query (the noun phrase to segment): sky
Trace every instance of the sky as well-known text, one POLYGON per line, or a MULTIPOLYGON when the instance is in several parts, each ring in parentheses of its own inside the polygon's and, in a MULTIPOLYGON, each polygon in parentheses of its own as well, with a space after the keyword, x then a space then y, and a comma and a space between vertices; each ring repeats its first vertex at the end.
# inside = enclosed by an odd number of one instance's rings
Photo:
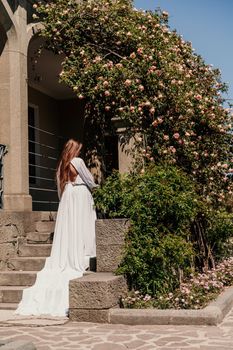
POLYGON ((184 39, 191 42, 196 53, 201 55, 207 64, 213 64, 214 67, 220 69, 222 76, 222 81, 228 83, 229 89, 228 93, 225 97, 233 104, 233 0, 135 0, 134 4, 137 9, 153 10, 159 7, 169 13, 169 24, 172 29, 176 29, 178 33, 182 35, 184 39))

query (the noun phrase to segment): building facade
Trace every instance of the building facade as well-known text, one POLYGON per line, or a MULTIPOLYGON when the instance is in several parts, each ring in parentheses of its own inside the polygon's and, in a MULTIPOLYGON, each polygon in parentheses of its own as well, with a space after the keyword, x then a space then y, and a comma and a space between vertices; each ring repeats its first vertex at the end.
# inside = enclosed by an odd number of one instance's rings
MULTIPOLYGON (((58 202, 54 178, 55 170, 58 156, 64 141, 71 137, 82 139, 85 132, 83 116, 84 106, 68 87, 59 83, 59 74, 61 70, 62 57, 44 49, 39 56, 37 50, 43 46, 43 39, 37 35, 41 23, 35 23, 32 18, 34 1, 22 0, 0 0, 0 144, 7 145, 7 153, 4 157, 4 165, 3 169, 4 175, 3 209, 14 211, 47 210, 56 210, 58 202)), ((129 161, 126 155, 121 149, 118 139, 110 141, 109 150, 116 150, 107 157, 117 157, 113 165, 123 172, 128 169, 129 161)))

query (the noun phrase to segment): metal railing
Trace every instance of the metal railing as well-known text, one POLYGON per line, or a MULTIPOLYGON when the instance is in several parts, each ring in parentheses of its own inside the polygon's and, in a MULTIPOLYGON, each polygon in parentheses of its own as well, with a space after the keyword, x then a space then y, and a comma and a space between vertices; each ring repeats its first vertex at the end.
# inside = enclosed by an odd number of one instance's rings
POLYGON ((3 186, 4 188, 3 179, 4 181, 3 174, 3 158, 6 153, 7 153, 7 149, 6 145, 0 144, 0 209, 3 209, 3 186))
POLYGON ((64 138, 46 130, 36 127, 32 125, 28 125, 29 131, 29 191, 32 197, 33 210, 49 211, 53 211, 57 210, 59 201, 58 200, 55 177, 56 169, 59 153, 64 141, 64 138))

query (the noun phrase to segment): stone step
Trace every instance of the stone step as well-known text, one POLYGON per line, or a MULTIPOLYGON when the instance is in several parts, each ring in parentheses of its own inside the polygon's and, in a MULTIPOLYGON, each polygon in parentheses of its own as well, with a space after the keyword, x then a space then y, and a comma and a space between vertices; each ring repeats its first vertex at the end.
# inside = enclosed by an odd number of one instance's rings
POLYGON ((35 231, 40 232, 46 232, 44 233, 49 232, 54 232, 55 222, 56 221, 39 221, 35 222, 35 231))
POLYGON ((46 244, 48 243, 52 243, 53 239, 53 233, 47 232, 28 232, 27 235, 26 240, 27 238, 27 243, 42 244, 42 243, 46 244))
POLYGON ((19 286, 0 286, 0 303, 15 303, 20 302, 20 301, 22 297, 22 292, 25 287, 19 286))
POLYGON ((109 308, 118 307, 120 298, 121 297, 127 294, 127 283, 123 276, 116 276, 112 273, 98 273, 98 272, 82 276, 84 277, 71 280, 69 284, 69 317, 71 321, 84 322, 94 322, 107 323, 109 318, 109 308))
POLYGON ((0 303, 0 310, 16 310, 17 306, 18 308, 18 303, 0 303))
POLYGON ((40 271, 44 266, 46 257, 20 257, 18 258, 12 258, 10 264, 8 265, 9 269, 19 271, 40 271))
POLYGON ((35 283, 36 275, 37 271, 0 271, 0 286, 30 286, 35 283))
POLYGON ((19 250, 19 256, 24 257, 42 257, 49 256, 51 251, 52 244, 24 244, 26 245, 22 245, 19 250))

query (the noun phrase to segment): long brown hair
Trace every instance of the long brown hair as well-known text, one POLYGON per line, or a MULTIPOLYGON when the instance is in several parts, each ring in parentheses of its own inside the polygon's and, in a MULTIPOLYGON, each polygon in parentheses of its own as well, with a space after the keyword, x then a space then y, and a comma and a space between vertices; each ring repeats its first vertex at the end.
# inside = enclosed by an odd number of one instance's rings
POLYGON ((69 139, 65 144, 57 167, 56 174, 57 179, 59 179, 61 193, 63 192, 65 185, 68 181, 74 181, 77 175, 77 173, 73 167, 72 166, 70 162, 74 157, 78 156, 80 152, 82 147, 82 143, 73 139, 69 139))

